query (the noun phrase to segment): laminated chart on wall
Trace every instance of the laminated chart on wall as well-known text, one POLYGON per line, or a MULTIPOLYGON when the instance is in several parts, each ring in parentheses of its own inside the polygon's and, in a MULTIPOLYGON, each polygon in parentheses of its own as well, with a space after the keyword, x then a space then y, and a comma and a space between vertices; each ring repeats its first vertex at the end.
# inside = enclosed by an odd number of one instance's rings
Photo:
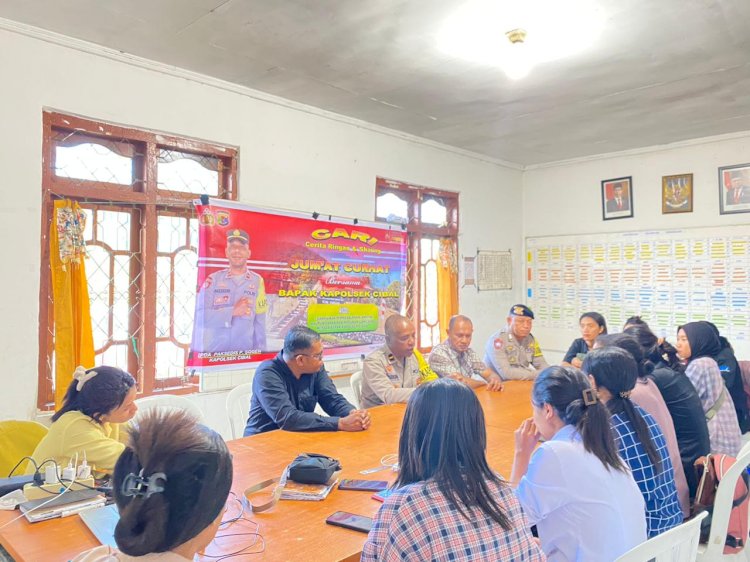
POLYGON ((649 323, 656 334, 673 338, 678 326, 689 321, 710 320, 733 343, 745 349, 750 348, 750 226, 739 226, 526 238, 526 286, 527 304, 536 312, 535 328, 576 330, 581 312, 596 311, 605 315, 612 332, 620 331, 626 318, 639 314, 649 323))

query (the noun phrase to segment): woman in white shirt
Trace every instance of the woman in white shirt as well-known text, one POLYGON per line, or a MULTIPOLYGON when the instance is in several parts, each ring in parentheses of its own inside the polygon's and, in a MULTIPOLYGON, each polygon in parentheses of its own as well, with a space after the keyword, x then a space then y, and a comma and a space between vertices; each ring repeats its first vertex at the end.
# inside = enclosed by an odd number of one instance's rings
POLYGON ((544 552, 550 562, 610 562, 647 539, 644 500, 630 472, 618 455, 610 428, 608 411, 598 398, 585 375, 575 368, 554 366, 546 369, 535 380, 532 392, 533 418, 525 420, 515 434, 516 447, 511 480, 519 500, 531 524, 536 524, 544 552), (534 451, 541 437, 543 443, 534 451))

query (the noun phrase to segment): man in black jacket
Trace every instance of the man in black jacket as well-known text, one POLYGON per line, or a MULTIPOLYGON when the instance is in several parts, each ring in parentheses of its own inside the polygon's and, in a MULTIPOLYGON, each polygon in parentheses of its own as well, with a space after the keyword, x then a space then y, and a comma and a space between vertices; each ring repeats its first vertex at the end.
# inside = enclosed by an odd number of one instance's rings
POLYGON ((244 433, 248 436, 277 429, 293 431, 362 431, 370 427, 370 416, 366 410, 359 410, 340 394, 326 372, 323 362, 323 347, 320 334, 304 326, 298 326, 291 329, 285 337, 283 350, 273 359, 262 363, 256 370, 253 381, 253 391, 249 416, 244 433), (313 411, 318 403, 329 416, 319 415, 313 411))

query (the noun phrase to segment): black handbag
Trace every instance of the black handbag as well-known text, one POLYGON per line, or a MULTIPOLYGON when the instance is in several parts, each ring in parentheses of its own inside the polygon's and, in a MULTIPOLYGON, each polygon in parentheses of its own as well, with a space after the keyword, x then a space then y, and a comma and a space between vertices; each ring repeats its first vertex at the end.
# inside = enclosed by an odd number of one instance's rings
POLYGON ((310 453, 303 453, 294 459, 289 466, 288 478, 296 482, 306 484, 323 484, 327 483, 335 471, 341 470, 341 466, 338 460, 325 455, 310 453))

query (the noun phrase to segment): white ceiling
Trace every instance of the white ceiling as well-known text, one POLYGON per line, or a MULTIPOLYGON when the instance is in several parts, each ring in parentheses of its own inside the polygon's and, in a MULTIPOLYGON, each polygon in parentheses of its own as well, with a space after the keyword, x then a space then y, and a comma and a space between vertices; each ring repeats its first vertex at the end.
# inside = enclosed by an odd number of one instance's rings
POLYGON ((498 68, 475 65, 446 56, 437 49, 435 36, 444 18, 462 3, 452 0, 0 0, 0 16, 232 82, 244 86, 502 160, 528 165, 746 130, 750 130, 750 0, 597 0, 607 24, 597 44, 582 54, 537 66, 528 77, 514 83, 498 68))

